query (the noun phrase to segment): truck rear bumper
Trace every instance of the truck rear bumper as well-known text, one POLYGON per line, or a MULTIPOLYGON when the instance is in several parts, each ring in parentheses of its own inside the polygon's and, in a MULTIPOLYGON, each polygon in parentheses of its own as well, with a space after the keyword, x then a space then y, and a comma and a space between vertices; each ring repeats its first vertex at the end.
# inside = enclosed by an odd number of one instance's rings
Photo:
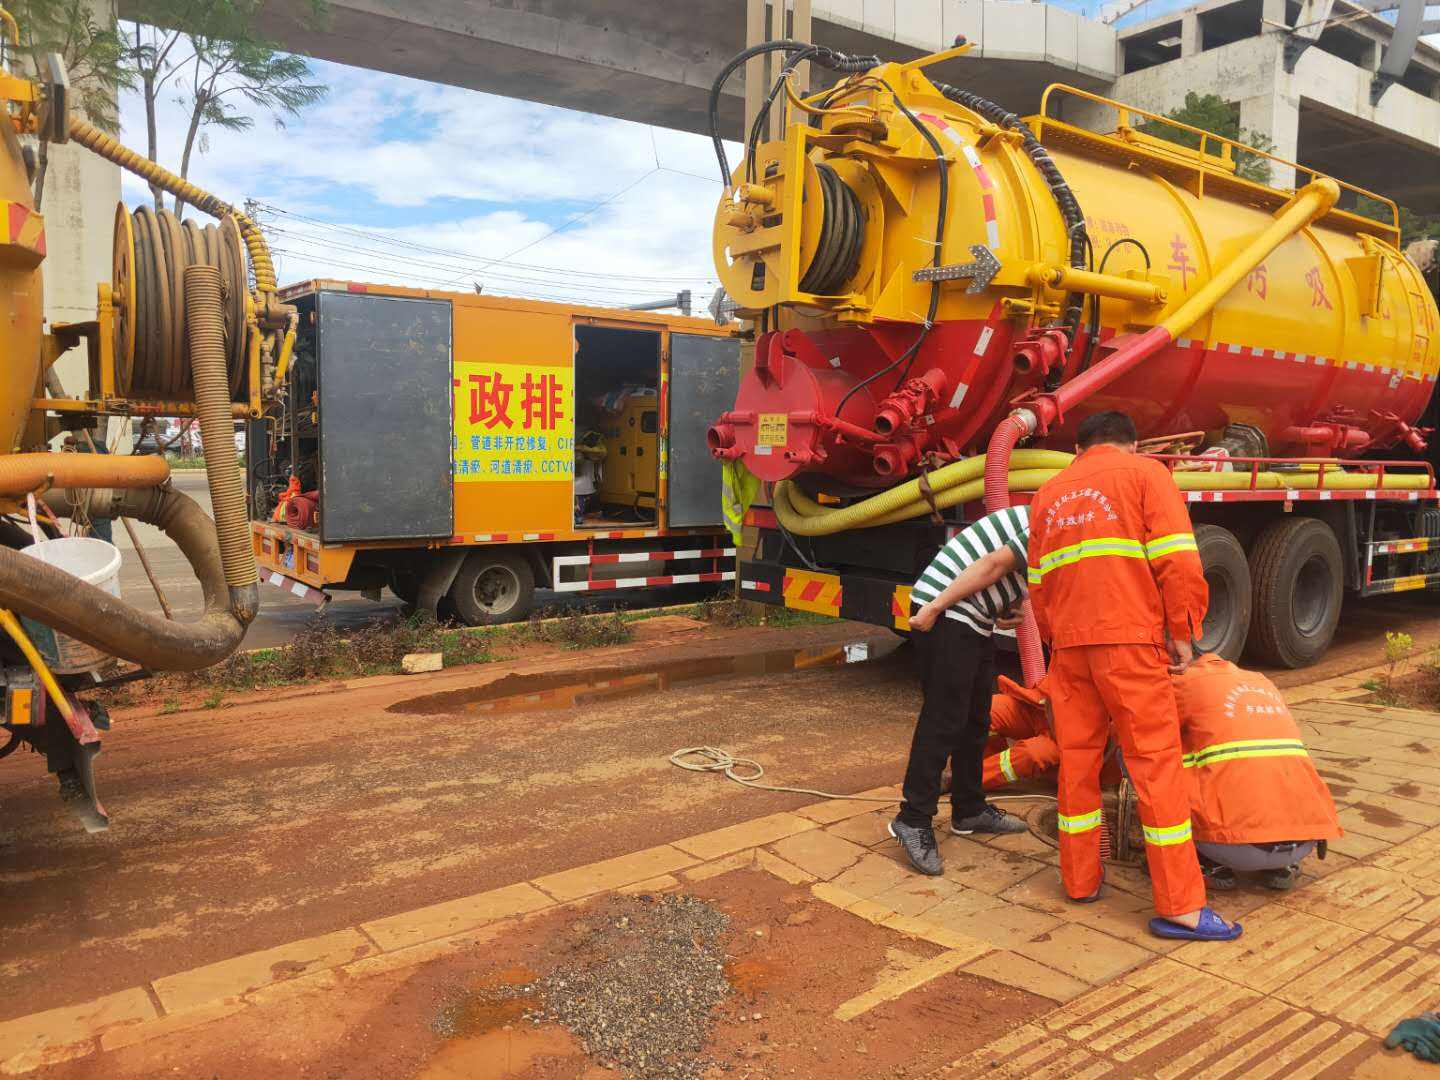
POLYGON ((739 596, 743 599, 901 630, 908 629, 910 586, 897 584, 891 580, 843 571, 838 574, 798 569, 767 561, 740 559, 738 572, 739 596))

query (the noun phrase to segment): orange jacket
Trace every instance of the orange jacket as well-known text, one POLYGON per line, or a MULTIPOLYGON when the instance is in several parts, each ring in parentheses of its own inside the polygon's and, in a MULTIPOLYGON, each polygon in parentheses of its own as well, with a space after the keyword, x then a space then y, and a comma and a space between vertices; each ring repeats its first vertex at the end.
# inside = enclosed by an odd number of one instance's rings
POLYGON ((987 744, 982 773, 982 783, 985 790, 992 790, 1045 773, 1058 767, 1061 753, 1054 739, 1047 714, 1045 685, 1043 680, 1033 688, 1026 688, 1000 675, 998 691, 992 698, 990 718, 991 736, 987 744))
POLYGON ((1103 444, 1087 449, 1059 474, 1041 486, 1031 505, 1028 578, 1032 604, 1041 635, 1054 648, 1108 644, 1163 644, 1166 629, 1176 639, 1198 638, 1209 598, 1186 506, 1168 470, 1161 463, 1103 444))
POLYGON ((1185 771, 1192 779, 1192 821, 1195 840, 1217 843, 1257 843, 1334 839, 1342 835, 1332 797, 1304 748, 1300 732, 1277 688, 1263 676, 1240 669, 1216 655, 1203 655, 1183 675, 1173 678, 1181 724, 1185 771))

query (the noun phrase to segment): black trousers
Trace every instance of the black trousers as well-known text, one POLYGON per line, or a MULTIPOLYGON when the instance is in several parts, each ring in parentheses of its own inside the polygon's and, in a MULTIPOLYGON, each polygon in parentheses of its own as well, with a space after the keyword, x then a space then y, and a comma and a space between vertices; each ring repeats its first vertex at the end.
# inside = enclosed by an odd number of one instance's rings
POLYGON ((952 813, 957 818, 978 814, 986 806, 982 784, 984 751, 989 734, 991 701, 995 682, 994 639, 981 635, 956 620, 942 614, 930 631, 911 633, 921 673, 923 704, 913 737, 903 788, 900 819, 909 825, 929 825, 937 811, 944 767, 949 760, 953 776, 952 813))

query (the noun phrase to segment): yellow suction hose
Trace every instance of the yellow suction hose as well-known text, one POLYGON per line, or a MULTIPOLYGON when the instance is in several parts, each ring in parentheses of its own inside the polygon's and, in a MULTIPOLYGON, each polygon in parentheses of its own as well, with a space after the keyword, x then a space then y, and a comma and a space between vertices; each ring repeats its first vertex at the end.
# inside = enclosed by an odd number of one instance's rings
MULTIPOLYGON (((783 528, 796 535, 817 536, 890 524, 931 513, 931 504, 920 495, 918 481, 911 481, 844 508, 824 507, 808 497, 794 483, 784 480, 774 487, 773 508, 783 528)), ((983 455, 959 461, 928 475, 937 508, 944 509, 983 498, 983 455)), ((1015 450, 1008 475, 1010 491, 1033 492, 1071 461, 1072 455, 1057 451, 1015 450)), ((1175 480, 1182 491, 1224 491, 1247 490, 1253 486, 1249 471, 1221 472, 1175 472, 1175 480)), ((1320 487, 1318 469, 1310 468, 1294 472, 1263 472, 1253 479, 1257 490, 1313 490, 1320 487)), ((1323 488, 1334 490, 1363 490, 1377 488, 1377 476, 1372 473, 1354 473, 1326 469, 1323 488)), ((1385 474, 1382 487, 1388 490, 1423 490, 1432 483, 1426 473, 1385 474)))

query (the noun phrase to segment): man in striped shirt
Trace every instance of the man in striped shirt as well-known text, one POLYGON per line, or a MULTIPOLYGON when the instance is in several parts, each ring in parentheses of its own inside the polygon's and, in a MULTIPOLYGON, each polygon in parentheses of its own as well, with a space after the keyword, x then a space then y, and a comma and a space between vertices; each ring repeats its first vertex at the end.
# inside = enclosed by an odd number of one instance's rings
POLYGON ((938 876, 943 868, 933 830, 945 764, 952 768, 951 831, 956 834, 1025 832, 1025 824, 986 803, 982 787, 982 767, 994 681, 994 629, 1018 625, 1017 613, 1026 589, 1028 522, 1026 507, 1013 507, 987 515, 946 542, 913 585, 910 627, 921 671, 923 702, 910 750, 900 811, 888 828, 918 871, 938 876))

